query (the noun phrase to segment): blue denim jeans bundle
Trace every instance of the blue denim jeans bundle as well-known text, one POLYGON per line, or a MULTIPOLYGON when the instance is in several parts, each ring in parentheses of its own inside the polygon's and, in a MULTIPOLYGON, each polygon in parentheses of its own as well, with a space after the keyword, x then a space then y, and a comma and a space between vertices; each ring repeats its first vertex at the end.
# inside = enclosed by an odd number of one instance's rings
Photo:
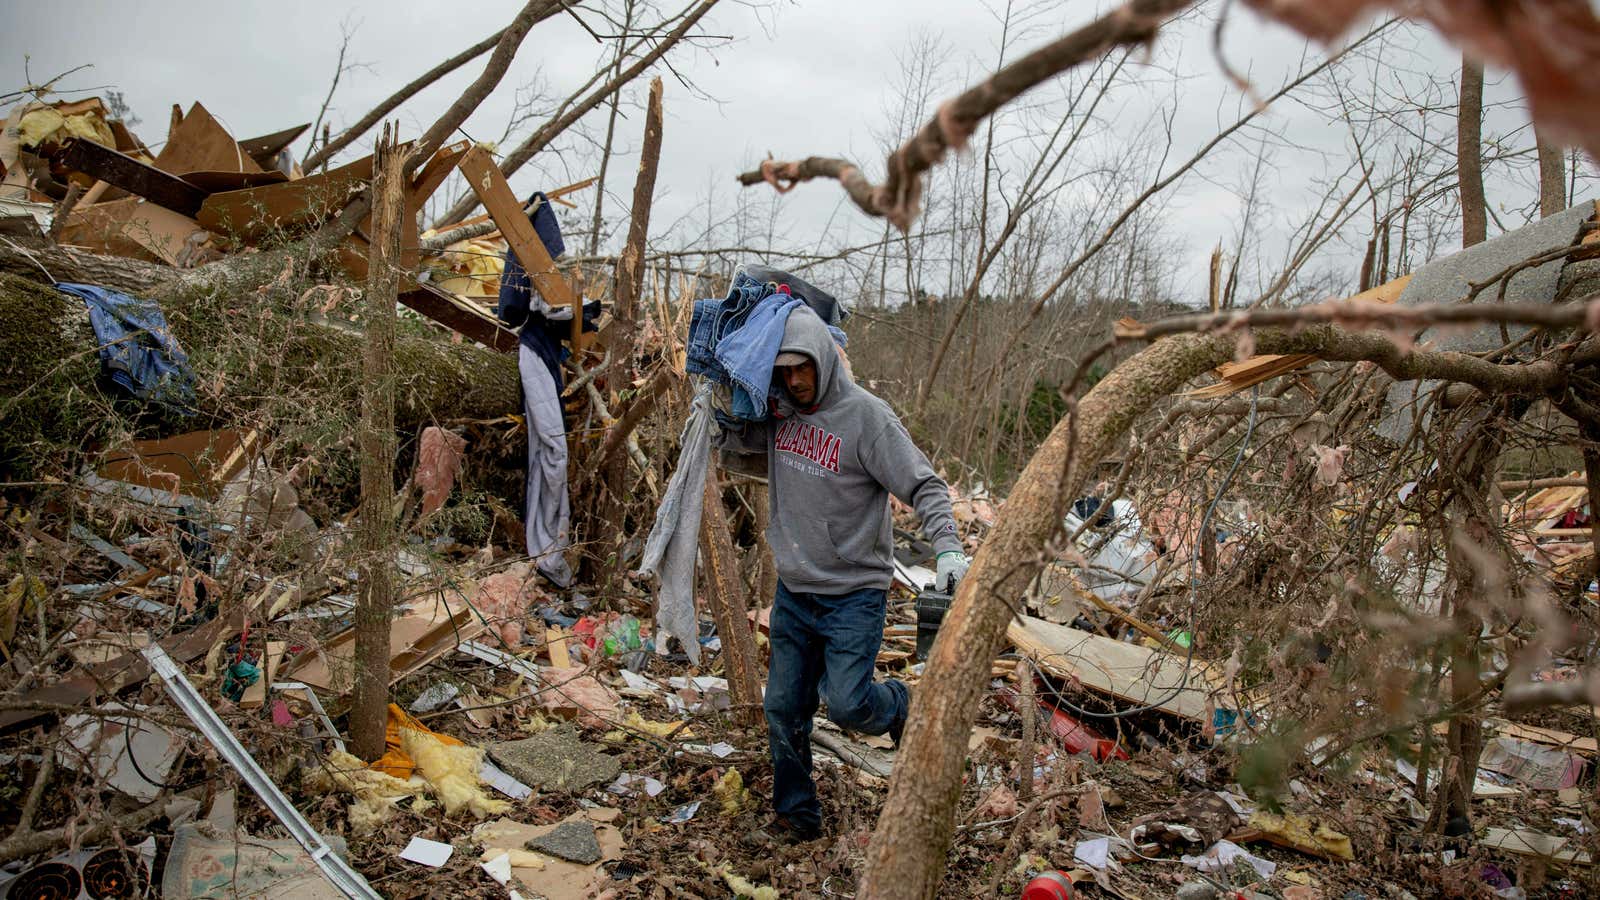
MULTIPOLYGON (((768 416, 773 362, 779 351, 789 312, 805 300, 795 294, 777 292, 775 280, 759 281, 751 272, 791 278, 784 273, 759 267, 746 267, 735 274, 726 297, 721 300, 701 299, 694 304, 686 353, 686 369, 689 374, 698 374, 733 387, 730 411, 736 418, 763 422, 768 416)), ((845 345, 845 334, 830 321, 830 331, 841 346, 845 345)), ((830 311, 838 317, 837 303, 827 296, 830 311)))
POLYGON ((825 698, 830 720, 847 730, 873 735, 897 732, 904 723, 909 704, 909 688, 899 680, 874 681, 874 671, 886 615, 886 591, 867 589, 843 595, 822 595, 789 591, 780 581, 770 619, 771 658, 764 707, 774 771, 773 805, 776 813, 804 832, 820 828, 821 812, 812 775, 810 736, 819 701, 825 698))

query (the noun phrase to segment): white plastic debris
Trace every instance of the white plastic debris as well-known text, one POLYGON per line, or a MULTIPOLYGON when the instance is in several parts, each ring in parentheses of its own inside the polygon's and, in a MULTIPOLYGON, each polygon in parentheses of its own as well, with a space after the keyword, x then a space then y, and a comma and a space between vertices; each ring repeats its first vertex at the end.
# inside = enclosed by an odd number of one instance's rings
POLYGON ((666 824, 682 824, 692 820, 703 802, 697 800, 677 808, 668 816, 661 820, 666 824))
POLYGON ((410 705, 409 710, 415 713, 424 713, 433 711, 454 699, 460 694, 458 686, 450 682, 440 682, 429 687, 422 691, 410 705))
POLYGON ((1235 861, 1243 859, 1264 879, 1270 879, 1278 864, 1253 855, 1240 846, 1230 841, 1221 840, 1210 847, 1205 854, 1198 856, 1185 855, 1180 859, 1183 863, 1203 873, 1210 874, 1227 871, 1233 868, 1235 861))
POLYGON ((510 900, 525 900, 517 890, 508 888, 512 877, 512 870, 509 853, 503 853, 488 861, 480 863, 480 867, 495 881, 503 887, 507 887, 510 900))
POLYGON ((627 669, 622 669, 620 674, 627 686, 620 692, 631 696, 650 697, 662 693, 662 687, 652 679, 627 669))
POLYGON ((1109 868, 1110 858, 1110 839, 1102 837, 1091 840, 1076 842, 1074 856, 1075 861, 1091 868, 1103 870, 1109 868))

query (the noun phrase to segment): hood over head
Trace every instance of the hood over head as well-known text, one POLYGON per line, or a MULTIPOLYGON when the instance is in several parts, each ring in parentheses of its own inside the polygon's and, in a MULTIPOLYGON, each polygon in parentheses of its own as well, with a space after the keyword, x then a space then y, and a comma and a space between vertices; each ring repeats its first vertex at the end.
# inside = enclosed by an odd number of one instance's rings
MULTIPOLYGON (((804 305, 799 305, 789 313, 779 353, 799 353, 811 359, 817 368, 816 408, 826 407, 850 381, 850 377, 841 364, 834 340, 827 327, 814 311, 804 305)), ((794 403, 785 390, 780 390, 780 411, 787 415, 794 403)))

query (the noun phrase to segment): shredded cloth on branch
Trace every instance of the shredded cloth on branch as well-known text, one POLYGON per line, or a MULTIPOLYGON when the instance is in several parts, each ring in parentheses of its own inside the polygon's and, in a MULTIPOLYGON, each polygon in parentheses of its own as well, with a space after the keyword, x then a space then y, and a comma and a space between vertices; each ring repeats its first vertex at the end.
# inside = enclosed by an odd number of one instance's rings
POLYGON ((642 576, 658 576, 656 624, 662 633, 679 641, 693 665, 699 664, 698 623, 694 605, 693 582, 700 521, 703 514, 705 481, 709 458, 713 420, 710 382, 702 382, 695 395, 682 436, 678 463, 670 480, 644 548, 640 569, 642 576))

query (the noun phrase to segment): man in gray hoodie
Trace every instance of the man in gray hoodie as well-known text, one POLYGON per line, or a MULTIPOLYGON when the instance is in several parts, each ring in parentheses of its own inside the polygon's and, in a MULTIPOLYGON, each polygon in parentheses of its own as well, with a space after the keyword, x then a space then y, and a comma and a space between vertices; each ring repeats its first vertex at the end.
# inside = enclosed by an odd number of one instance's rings
POLYGON ((790 839, 809 840, 821 834, 821 814, 811 770, 810 734, 819 699, 826 698, 829 718, 844 729, 869 734, 888 734, 898 743, 909 707, 909 688, 899 680, 874 681, 874 668, 885 622, 887 590, 892 580, 892 524, 888 499, 891 494, 913 507, 937 553, 937 584, 951 591, 967 567, 952 514, 948 490, 888 404, 854 383, 824 323, 810 309, 802 305, 789 314, 775 366, 771 419, 722 436, 724 450, 766 454, 771 514, 766 534, 779 577, 770 623, 771 659, 764 704, 774 769, 774 827, 790 839))

